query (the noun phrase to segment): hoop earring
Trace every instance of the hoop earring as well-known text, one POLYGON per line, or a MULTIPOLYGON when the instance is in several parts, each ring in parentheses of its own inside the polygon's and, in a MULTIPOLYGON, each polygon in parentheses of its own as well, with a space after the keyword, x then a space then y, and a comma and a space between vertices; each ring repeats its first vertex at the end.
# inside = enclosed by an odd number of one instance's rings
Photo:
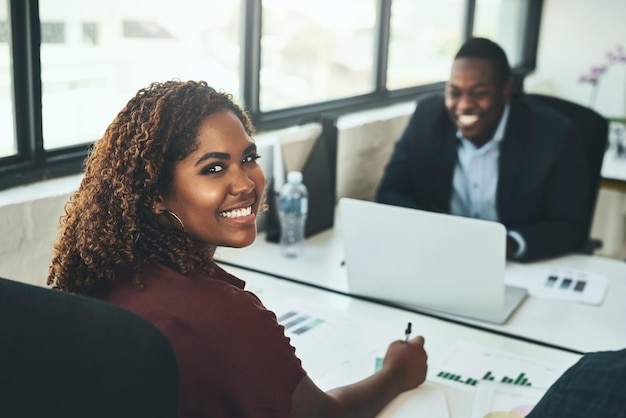
POLYGON ((269 212, 270 206, 269 208, 268 200, 268 196, 267 192, 264 192, 262 196, 260 207, 261 212, 265 213, 269 212))
POLYGON ((164 209, 163 211, 172 217, 177 221, 180 226, 182 230, 182 232, 185 232, 185 226, 181 218, 172 211, 168 209, 164 209))

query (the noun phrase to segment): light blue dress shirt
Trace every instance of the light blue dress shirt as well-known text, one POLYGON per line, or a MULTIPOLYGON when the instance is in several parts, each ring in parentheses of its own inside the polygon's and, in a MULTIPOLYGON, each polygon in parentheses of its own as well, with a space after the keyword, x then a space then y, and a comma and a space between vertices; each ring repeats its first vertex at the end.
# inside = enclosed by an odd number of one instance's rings
MULTIPOLYGON (((479 148, 457 131, 459 141, 457 162, 453 177, 453 187, 450 205, 450 212, 455 215, 494 221, 499 221, 499 216, 497 212, 496 196, 499 173, 498 166, 499 162, 500 148, 509 114, 509 105, 506 105, 497 128, 492 138, 485 144, 479 148)), ((518 250, 513 256, 518 257, 524 254, 526 246, 524 239, 517 231, 510 231, 506 233, 518 242, 518 250)))

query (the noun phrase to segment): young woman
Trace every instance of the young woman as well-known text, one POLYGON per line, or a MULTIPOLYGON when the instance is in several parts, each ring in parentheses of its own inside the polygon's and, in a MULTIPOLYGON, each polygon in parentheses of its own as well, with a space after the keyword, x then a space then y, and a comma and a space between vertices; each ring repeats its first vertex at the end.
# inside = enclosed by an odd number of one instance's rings
POLYGON ((276 318, 255 295, 244 290, 244 282, 226 272, 213 262, 216 246, 243 247, 252 243, 256 236, 256 219, 266 184, 253 138, 253 129, 248 114, 234 103, 230 95, 216 91, 204 82, 169 81, 154 83, 138 92, 112 122, 87 159, 82 184, 66 205, 49 273, 48 284, 64 291, 86 294, 119 305, 149 320, 164 332, 172 344, 179 360, 181 379, 180 417, 373 417, 399 393, 416 387, 424 381, 427 368, 423 337, 416 337, 408 342, 396 341, 389 346, 381 371, 358 383, 326 392, 320 390, 308 377, 276 318))

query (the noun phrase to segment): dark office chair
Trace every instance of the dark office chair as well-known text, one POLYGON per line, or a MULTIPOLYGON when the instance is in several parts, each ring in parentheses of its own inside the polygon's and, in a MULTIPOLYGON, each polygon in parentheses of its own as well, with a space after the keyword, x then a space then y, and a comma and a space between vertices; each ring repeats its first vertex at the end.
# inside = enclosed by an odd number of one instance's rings
POLYGON ((581 136, 590 176, 588 205, 589 211, 589 218, 585 229, 589 238, 581 250, 582 253, 591 254, 602 246, 602 241, 590 237, 591 228, 597 200, 601 177, 601 170, 604 156, 608 142, 608 120, 592 109, 557 97, 538 94, 525 94, 528 99, 546 104, 567 117, 573 122, 581 136))
POLYGON ((153 325, 128 311, 95 299, 60 292, 0 278, 0 416, 27 418, 53 417, 74 418, 173 418, 177 416, 179 393, 179 374, 175 354, 167 338, 153 325))

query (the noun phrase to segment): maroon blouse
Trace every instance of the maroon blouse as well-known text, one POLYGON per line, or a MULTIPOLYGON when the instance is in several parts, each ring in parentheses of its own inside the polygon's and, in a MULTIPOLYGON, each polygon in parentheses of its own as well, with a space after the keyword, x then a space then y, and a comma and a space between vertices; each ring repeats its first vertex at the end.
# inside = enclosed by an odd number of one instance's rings
POLYGON ((180 418, 223 417, 287 417, 290 413, 292 392, 305 374, 297 357, 274 313, 266 309, 257 297, 243 288, 246 283, 215 266, 214 278, 203 275, 184 275, 163 265, 156 265, 143 272, 144 290, 139 290, 128 280, 121 278, 98 286, 90 295, 132 311, 153 323, 169 338, 178 357, 181 379, 181 395, 179 413, 180 418))

